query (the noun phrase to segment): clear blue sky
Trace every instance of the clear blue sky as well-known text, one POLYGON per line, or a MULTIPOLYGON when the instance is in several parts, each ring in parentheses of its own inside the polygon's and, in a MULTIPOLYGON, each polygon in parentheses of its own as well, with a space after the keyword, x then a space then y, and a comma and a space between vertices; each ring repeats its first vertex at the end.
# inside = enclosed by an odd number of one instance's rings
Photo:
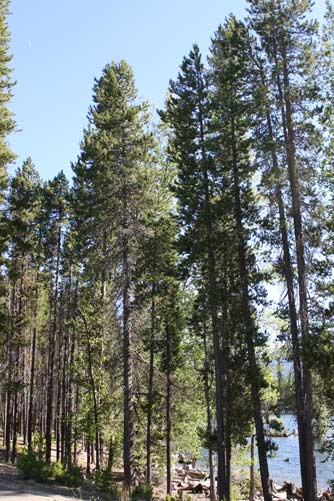
MULTIPOLYGON (((11 106, 15 114, 20 131, 11 136, 10 144, 18 156, 17 165, 21 164, 26 157, 31 156, 42 177, 50 178, 62 169, 71 178, 70 162, 76 159, 89 105, 91 101, 93 78, 99 76, 104 65, 113 60, 126 59, 133 68, 140 95, 146 97, 153 105, 162 106, 170 78, 175 78, 180 63, 195 41, 206 54, 212 36, 218 25, 231 11, 240 16, 244 16, 246 2, 242 0, 12 0, 9 24, 12 35, 11 50, 13 57, 14 77, 17 81, 11 106)), ((318 0, 321 11, 325 0, 318 0)))

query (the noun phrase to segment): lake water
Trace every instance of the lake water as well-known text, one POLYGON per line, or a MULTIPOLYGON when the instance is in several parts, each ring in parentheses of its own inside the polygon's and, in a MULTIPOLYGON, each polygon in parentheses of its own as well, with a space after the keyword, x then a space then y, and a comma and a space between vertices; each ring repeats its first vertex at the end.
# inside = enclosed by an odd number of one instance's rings
MULTIPOLYGON (((299 459, 298 437, 291 436, 286 438, 282 437, 273 438, 274 442, 279 446, 279 448, 274 458, 268 458, 269 465, 270 477, 274 479, 275 482, 280 483, 285 480, 289 480, 293 482, 297 485, 301 486, 299 459), (288 463, 283 460, 287 458, 289 459, 288 463)), ((328 488, 327 480, 334 479, 334 462, 328 462, 322 463, 326 456, 323 455, 316 451, 317 483, 318 489, 328 488)), ((291 433, 295 429, 297 429, 296 419, 293 414, 280 415, 284 425, 291 433)), ((316 448, 319 447, 316 443, 316 448)))
MULTIPOLYGON (((301 486, 298 438, 297 436, 291 436, 287 437, 276 437, 271 439, 279 446, 278 450, 273 457, 268 458, 270 477, 277 483, 282 483, 286 480, 293 482, 298 486, 301 486), (290 461, 283 461, 288 458, 290 461)), ((325 489, 328 487, 328 480, 334 479, 334 462, 322 462, 327 457, 321 454, 316 450, 315 454, 317 473, 317 484, 318 490, 325 489)), ((297 425, 295 416, 291 414, 280 415, 285 428, 290 432, 297 429, 297 425)), ((207 468, 207 451, 203 450, 203 462, 199 461, 199 467, 203 468, 207 468)), ((316 444, 316 449, 320 446, 316 444)))

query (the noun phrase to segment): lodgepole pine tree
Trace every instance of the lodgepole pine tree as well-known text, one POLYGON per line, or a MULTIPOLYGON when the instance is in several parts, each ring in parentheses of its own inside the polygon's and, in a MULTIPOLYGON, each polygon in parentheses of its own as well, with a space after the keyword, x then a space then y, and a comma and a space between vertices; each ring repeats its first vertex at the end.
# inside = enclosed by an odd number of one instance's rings
MULTIPOLYGON (((12 114, 8 108, 8 104, 12 97, 11 90, 14 84, 11 78, 12 69, 8 66, 13 57, 9 53, 9 48, 10 36, 7 19, 9 12, 9 0, 1 0, 0 5, 0 118, 0 203, 3 204, 4 200, 4 194, 7 183, 7 166, 14 161, 15 155, 9 147, 6 140, 8 135, 14 131, 16 125, 13 119, 12 114)), ((8 460, 10 445, 10 421, 9 417, 11 412, 11 398, 7 395, 11 388, 7 386, 6 413, 6 440, 6 455, 8 460)), ((1 218, 0 229, 0 241, 1 261, 3 264, 3 254, 5 250, 8 236, 3 218, 1 218)), ((1 314, 3 326, 5 325, 5 300, 2 299, 1 306, 1 314)), ((7 372, 12 371, 9 367, 11 363, 11 350, 7 348, 6 356, 8 369, 7 372)), ((1 280, 1 287, 2 297, 4 298, 6 292, 4 287, 3 280, 1 280)), ((7 378, 10 377, 7 373, 7 378)))
POLYGON ((275 81, 274 86, 277 108, 280 114, 280 133, 283 139, 292 209, 292 215, 297 265, 299 312, 302 360, 302 398, 303 406, 299 420, 303 429, 301 470, 303 490, 306 501, 314 501, 316 497, 316 475, 314 453, 314 438, 312 426, 313 405, 312 400, 312 377, 308 354, 310 343, 310 325, 306 258, 305 217, 304 205, 306 201, 308 188, 303 185, 302 178, 312 174, 317 153, 313 153, 313 137, 315 113, 319 97, 319 90, 316 80, 317 50, 315 44, 315 38, 317 34, 317 23, 307 18, 311 8, 311 2, 271 1, 264 0, 260 2, 251 2, 250 14, 251 24, 261 41, 263 51, 269 63, 275 81), (305 144, 309 151, 305 157, 305 144))
POLYGON ((171 133, 169 144, 169 155, 171 159, 177 165, 177 178, 175 186, 175 190, 178 201, 178 216, 182 230, 182 235, 180 239, 180 248, 182 255, 187 256, 190 266, 199 261, 204 262, 207 278, 215 362, 216 412, 217 426, 218 480, 218 495, 220 499, 226 498, 228 494, 224 437, 224 398, 222 384, 222 362, 220 342, 218 314, 218 294, 216 272, 217 274, 214 235, 214 205, 213 201, 214 191, 215 168, 210 149, 210 137, 208 129, 210 119, 209 110, 208 85, 207 75, 202 62, 199 48, 195 45, 189 56, 184 58, 177 80, 170 83, 169 94, 166 105, 166 111, 161 113, 162 120, 170 127, 171 133))
MULTIPOLYGON (((153 187, 151 208, 147 216, 146 227, 147 231, 140 240, 140 251, 136 275, 136 292, 137 302, 142 302, 149 311, 149 326, 143 330, 141 335, 144 342, 144 349, 148 350, 149 365, 147 388, 146 440, 146 483, 151 485, 152 475, 152 458, 156 445, 154 438, 157 409, 159 402, 157 398, 157 384, 158 378, 156 365, 160 350, 158 346, 160 306, 164 301, 164 292, 160 286, 166 275, 167 267, 170 273, 171 265, 168 266, 175 243, 176 234, 175 221, 171 214, 172 208, 172 194, 169 188, 173 178, 173 170, 161 160, 158 167, 152 171, 153 187)), ((176 260, 173 267, 177 268, 176 260)))
POLYGON ((137 241, 145 227, 145 214, 149 207, 150 168, 152 163, 152 151, 154 144, 152 135, 148 130, 149 118, 146 103, 138 103, 132 71, 125 61, 108 64, 103 70, 101 78, 95 82, 93 99, 94 103, 89 112, 89 126, 84 135, 81 156, 74 167, 75 175, 74 193, 77 206, 77 219, 86 225, 86 248, 87 256, 100 253, 99 246, 104 241, 104 257, 105 270, 117 270, 115 281, 121 296, 114 299, 122 305, 119 321, 123 339, 123 376, 124 384, 123 415, 124 447, 123 451, 125 484, 128 486, 136 484, 137 478, 134 462, 134 430, 133 345, 134 323, 132 318, 134 285, 134 274, 137 256, 137 241))
POLYGON ((159 326, 160 334, 157 342, 161 358, 161 366, 166 378, 165 383, 166 407, 166 468, 167 486, 166 491, 167 495, 171 495, 172 467, 172 457, 171 448, 173 415, 172 411, 173 407, 173 386, 174 374, 180 363, 180 347, 184 325, 183 300, 180 281, 177 275, 177 255, 175 249, 175 238, 176 234, 175 222, 166 220, 165 223, 165 233, 164 237, 165 247, 164 251, 165 257, 159 285, 161 300, 159 306, 160 325, 159 326))
MULTIPOLYGON (((25 401, 26 402, 25 388, 27 384, 24 361, 27 356, 27 345, 30 340, 30 330, 34 338, 34 328, 31 316, 35 310, 35 304, 32 298, 35 288, 35 279, 39 264, 40 248, 38 244, 37 219, 40 207, 40 196, 41 184, 39 176, 30 158, 23 163, 23 167, 18 169, 10 184, 6 221, 9 235, 8 264, 9 290, 10 297, 9 308, 9 331, 11 335, 7 343, 8 359, 7 405, 6 428, 6 455, 8 460, 9 455, 10 435, 12 435, 12 444, 11 459, 14 463, 17 452, 17 439, 19 424, 19 413, 26 415, 25 401), (19 405, 23 394, 23 406, 19 405), (10 404, 12 400, 12 413, 10 404)), ((30 375, 30 401, 31 398, 34 376, 32 368, 30 375)), ((30 357, 33 368, 34 354, 32 349, 30 357)), ((29 406, 28 426, 31 423, 29 406)), ((24 425, 24 438, 26 435, 26 430, 24 425)), ((28 431, 28 444, 29 442, 29 429, 28 431)))
POLYGON ((219 27, 212 42, 210 61, 213 81, 213 106, 215 110, 216 150, 216 162, 226 174, 228 184, 225 190, 230 190, 232 197, 232 208, 235 226, 235 237, 237 244, 237 255, 239 274, 241 309, 244 327, 248 356, 249 373, 259 458, 263 494, 265 501, 271 501, 272 497, 270 491, 267 452, 262 415, 260 392, 262 384, 262 377, 256 356, 256 347, 258 334, 255 322, 251 296, 250 267, 252 260, 249 243, 249 231, 246 226, 251 227, 256 215, 256 211, 250 187, 250 182, 252 174, 252 164, 250 158, 250 140, 248 134, 251 123, 251 107, 249 83, 251 74, 251 60, 249 52, 249 38, 247 29, 244 24, 231 15, 223 25, 219 27))
POLYGON ((42 242, 47 269, 49 276, 49 313, 48 352, 46 396, 45 436, 46 448, 45 455, 46 461, 51 461, 52 434, 54 421, 55 381, 55 370, 56 350, 59 334, 59 312, 61 269, 61 258, 68 215, 68 182, 63 172, 60 172, 54 179, 50 181, 44 186, 43 193, 41 216, 41 230, 42 242))

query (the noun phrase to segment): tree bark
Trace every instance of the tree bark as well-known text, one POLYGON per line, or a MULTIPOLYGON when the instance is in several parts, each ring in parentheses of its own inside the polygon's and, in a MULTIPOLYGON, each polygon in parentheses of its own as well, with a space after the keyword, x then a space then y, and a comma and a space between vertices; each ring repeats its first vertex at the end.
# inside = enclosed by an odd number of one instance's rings
POLYGON ((251 436, 251 440, 250 461, 250 486, 249 501, 255 501, 255 436, 253 433, 251 436))
POLYGON ((133 402, 133 365, 131 349, 132 347, 132 335, 130 321, 131 301, 130 297, 131 277, 130 249, 129 238, 128 203, 126 186, 123 189, 123 220, 122 224, 123 236, 123 313, 123 357, 124 379, 124 448, 123 452, 124 466, 124 480, 126 486, 136 485, 136 477, 134 469, 134 454, 133 450, 134 444, 133 402))
MULTIPOLYGON (((13 391, 12 387, 13 383, 13 351, 12 347, 10 343, 9 335, 7 336, 8 356, 7 361, 8 365, 7 372, 7 386, 6 399, 7 397, 6 406, 6 454, 5 452, 6 461, 9 461, 10 455, 10 446, 12 427, 12 395, 13 391)), ((10 327, 10 335, 12 341, 14 338, 14 311, 16 299, 16 286, 15 281, 12 286, 10 305, 11 316, 10 327)))
POLYGON ((27 440, 28 448, 32 447, 33 418, 33 404, 34 392, 35 370, 35 365, 36 343, 36 326, 37 322, 38 300, 38 273, 36 279, 35 293, 34 316, 34 325, 32 330, 31 353, 30 373, 29 394, 28 415, 27 436, 27 440))
POLYGON ((60 264, 61 238, 61 229, 59 226, 58 233, 57 242, 56 259, 55 280, 53 299, 53 319, 49 337, 48 356, 48 369, 47 392, 46 420, 45 429, 45 458, 47 462, 50 462, 51 456, 52 430, 53 405, 54 387, 54 370, 55 348, 57 325, 58 302, 59 286, 60 264))
POLYGON ((167 338, 166 341, 167 346, 166 347, 167 351, 166 352, 166 462, 167 484, 167 494, 171 494, 171 449, 170 445, 171 441, 171 343, 169 326, 167 324, 166 329, 167 338))
MULTIPOLYGON (((11 461, 14 465, 15 461, 17 452, 17 427, 18 401, 18 392, 16 388, 14 395, 13 412, 13 421, 12 442, 11 461)), ((17 363, 19 359, 19 356, 17 356, 17 363)))
MULTIPOLYGON (((99 436, 99 412, 98 408, 96 387, 94 375, 92 355, 91 345, 90 338, 90 334, 86 320, 84 315, 82 315, 85 327, 87 344, 87 355, 88 369, 91 388, 93 400, 94 424, 95 438, 95 458, 96 470, 99 471, 100 469, 100 459, 99 436)), ((91 453, 93 453, 93 447, 91 447, 91 453)))
MULTIPOLYGON (((207 417, 207 436, 211 438, 212 434, 212 416, 210 402, 209 369, 209 355, 207 346, 206 331, 205 324, 204 326, 203 339, 205 360, 204 363, 204 392, 206 405, 207 417)), ((208 453, 209 467, 210 489, 210 501, 215 501, 216 495, 213 461, 213 454, 211 446, 209 444, 208 453)))
MULTIPOLYGON (((147 421, 146 444, 146 480, 147 484, 151 484, 151 432, 152 422, 153 400, 153 392, 154 370, 154 360, 155 338, 155 282, 154 280, 152 285, 151 302, 151 322, 150 345, 149 375, 148 390, 147 403, 148 407, 147 414, 147 421)), ((155 268, 155 254, 154 256, 154 270, 155 268)))

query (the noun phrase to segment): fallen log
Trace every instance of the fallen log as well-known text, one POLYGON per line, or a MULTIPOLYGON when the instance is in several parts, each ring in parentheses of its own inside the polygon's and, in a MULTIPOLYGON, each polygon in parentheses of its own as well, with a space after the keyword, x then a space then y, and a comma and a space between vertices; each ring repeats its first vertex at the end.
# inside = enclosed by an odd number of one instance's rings
POLYGON ((302 489, 296 487, 295 484, 289 482, 285 482, 286 487, 287 499, 292 500, 294 499, 301 500, 303 499, 303 496, 302 489))
POLYGON ((321 492, 319 497, 318 498, 317 497, 318 501, 334 501, 334 497, 332 493, 328 490, 325 490, 321 492))
POLYGON ((207 477, 207 473, 204 472, 199 470, 188 470, 187 473, 189 477, 199 479, 205 479, 207 477))
POLYGON ((272 493, 272 499, 274 500, 278 500, 283 501, 287 500, 287 497, 286 492, 281 492, 279 493, 272 493))
POLYGON ((301 488, 297 488, 294 483, 285 481, 282 486, 275 484, 271 478, 270 480, 269 489, 271 494, 274 498, 284 500, 284 499, 291 500, 303 500, 303 492, 301 488))

